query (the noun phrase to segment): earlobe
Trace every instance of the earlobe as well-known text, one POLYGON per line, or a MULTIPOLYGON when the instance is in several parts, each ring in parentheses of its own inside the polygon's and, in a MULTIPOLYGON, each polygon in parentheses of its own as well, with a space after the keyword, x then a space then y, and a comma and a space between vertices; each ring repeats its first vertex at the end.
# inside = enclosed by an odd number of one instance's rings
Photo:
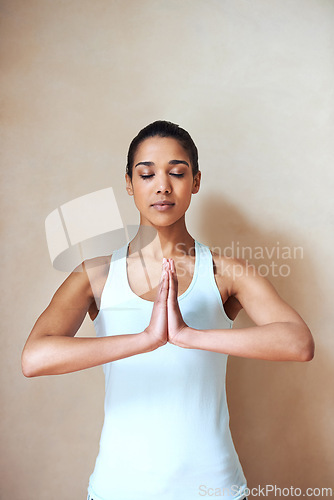
POLYGON ((201 173, 202 172, 198 171, 195 177, 192 192, 192 194, 196 194, 199 190, 200 186, 201 173))
POLYGON ((133 189, 132 182, 128 174, 125 174, 126 184, 126 189, 129 195, 132 196, 133 194, 133 189))

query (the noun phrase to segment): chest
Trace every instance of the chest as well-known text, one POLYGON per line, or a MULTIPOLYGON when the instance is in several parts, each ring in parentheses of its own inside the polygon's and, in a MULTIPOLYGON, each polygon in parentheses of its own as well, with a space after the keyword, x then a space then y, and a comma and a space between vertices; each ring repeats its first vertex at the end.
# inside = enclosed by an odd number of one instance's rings
MULTIPOLYGON (((135 258, 135 259, 128 258, 126 265, 126 278, 131 289, 134 293, 143 299, 154 302, 156 298, 162 275, 162 266, 160 262, 148 261, 144 259, 135 258)), ((183 295, 190 286, 194 278, 195 263, 194 259, 189 258, 175 263, 178 282, 178 296, 183 295)))

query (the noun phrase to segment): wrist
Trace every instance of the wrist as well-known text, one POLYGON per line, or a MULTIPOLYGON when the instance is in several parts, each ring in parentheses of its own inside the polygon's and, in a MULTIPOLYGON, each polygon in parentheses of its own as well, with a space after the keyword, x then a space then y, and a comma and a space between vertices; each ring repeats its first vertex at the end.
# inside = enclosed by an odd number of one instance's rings
POLYGON ((143 351, 141 352, 149 352, 155 350, 159 347, 160 347, 165 344, 150 334, 145 330, 143 332, 139 333, 141 343, 143 351))
POLYGON ((191 348, 192 344, 191 340, 193 339, 194 334, 196 330, 188 326, 186 326, 172 339, 171 343, 179 347, 186 348, 191 348))

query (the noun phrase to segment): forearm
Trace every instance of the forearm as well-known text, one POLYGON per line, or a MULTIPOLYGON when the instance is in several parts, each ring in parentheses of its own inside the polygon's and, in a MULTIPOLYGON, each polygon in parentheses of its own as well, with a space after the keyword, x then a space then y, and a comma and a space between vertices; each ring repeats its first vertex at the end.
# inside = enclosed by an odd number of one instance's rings
POLYGON ((22 369, 25 376, 30 377, 45 375, 53 375, 73 372, 107 363, 113 361, 153 350, 158 347, 152 341, 145 332, 141 333, 93 338, 81 337, 72 337, 56 335, 43 336, 25 347, 22 356, 22 369))
POLYGON ((186 348, 200 349, 223 353, 248 358, 279 361, 308 361, 312 359, 314 350, 314 345, 312 336, 306 325, 292 322, 278 322, 264 325, 238 329, 224 330, 199 330, 188 327, 184 329, 179 337, 177 345, 186 348))

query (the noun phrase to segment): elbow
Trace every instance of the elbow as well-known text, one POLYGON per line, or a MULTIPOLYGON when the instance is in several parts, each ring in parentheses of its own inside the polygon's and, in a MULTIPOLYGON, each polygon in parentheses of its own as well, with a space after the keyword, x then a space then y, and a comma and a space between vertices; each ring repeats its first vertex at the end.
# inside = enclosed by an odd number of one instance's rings
POLYGON ((40 375, 39 365, 36 359, 36 356, 30 351, 26 349, 24 349, 21 358, 21 367, 23 375, 27 378, 30 378, 35 377, 40 375))
POLYGON ((296 360, 302 362, 306 362, 310 361, 314 358, 315 350, 315 345, 313 337, 309 329, 307 327, 307 329, 304 333, 301 339, 298 347, 297 358, 296 360))
POLYGON ((23 352, 21 358, 21 367, 23 375, 28 378, 35 376, 32 364, 31 364, 29 355, 24 351, 23 352))
POLYGON ((310 361, 314 358, 315 349, 314 342, 313 342, 309 345, 304 347, 304 348, 301 352, 299 361, 305 362, 310 361))

